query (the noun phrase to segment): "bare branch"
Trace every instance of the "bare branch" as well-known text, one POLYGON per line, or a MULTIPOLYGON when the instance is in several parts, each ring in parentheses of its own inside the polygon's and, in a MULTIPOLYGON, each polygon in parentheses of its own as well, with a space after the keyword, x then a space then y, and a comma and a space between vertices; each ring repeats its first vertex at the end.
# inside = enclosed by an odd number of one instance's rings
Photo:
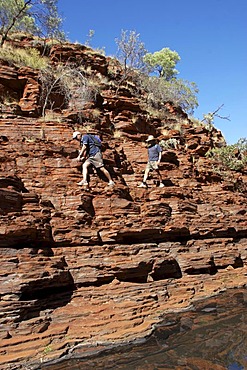
POLYGON ((220 104, 222 105, 220 106, 213 112, 210 114, 215 115, 224 105, 225 104, 220 104))
POLYGON ((203 122, 209 121, 209 116, 210 118, 210 123, 212 123, 214 118, 215 117, 219 117, 217 118, 224 119, 230 121, 229 115, 228 117, 219 115, 220 114, 217 114, 224 105, 225 104, 221 104, 214 112, 209 112, 208 114, 204 115, 204 118, 200 121, 203 122))
POLYGON ((226 120, 231 121, 230 118, 230 116, 225 117, 227 116, 221 116, 217 114, 215 114, 215 116, 221 119, 225 119, 226 120))
POLYGON ((59 95, 63 98, 63 105, 72 106, 76 111, 81 111, 86 102, 90 101, 93 97, 93 90, 88 85, 88 81, 82 74, 79 70, 70 65, 60 66, 55 70, 51 68, 48 68, 45 70, 40 71, 41 93, 40 99, 40 103, 42 107, 42 116, 45 116, 45 112, 48 106, 52 108, 54 107, 54 102, 53 100, 54 96, 59 95))

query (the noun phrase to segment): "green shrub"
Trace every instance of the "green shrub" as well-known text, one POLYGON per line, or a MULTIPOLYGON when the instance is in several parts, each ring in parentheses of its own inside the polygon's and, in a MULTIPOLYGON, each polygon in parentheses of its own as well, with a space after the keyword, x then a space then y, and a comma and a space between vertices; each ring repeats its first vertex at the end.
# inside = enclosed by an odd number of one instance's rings
POLYGON ((215 160, 222 166, 226 169, 234 170, 237 171, 241 171, 247 164, 247 139, 245 138, 241 138, 236 144, 230 145, 225 146, 220 148, 214 148, 207 152, 206 156, 215 160))
POLYGON ((38 51, 39 50, 37 50, 33 48, 27 48, 25 49, 21 48, 17 48, 9 47, 8 45, 8 47, 0 48, 0 59, 7 61, 10 65, 13 64, 20 67, 23 66, 27 66, 36 69, 42 69, 46 68, 48 64, 48 60, 46 57, 42 57, 38 51))

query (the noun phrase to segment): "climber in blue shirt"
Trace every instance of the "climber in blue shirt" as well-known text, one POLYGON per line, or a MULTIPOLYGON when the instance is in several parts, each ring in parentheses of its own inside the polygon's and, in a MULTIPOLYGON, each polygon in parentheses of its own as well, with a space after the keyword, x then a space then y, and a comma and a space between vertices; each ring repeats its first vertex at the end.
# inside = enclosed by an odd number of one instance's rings
POLYGON ((101 141, 99 136, 92 134, 88 133, 82 136, 82 134, 78 131, 73 132, 73 139, 80 141, 81 149, 77 158, 78 161, 85 159, 82 166, 82 170, 83 178, 77 185, 83 185, 88 186, 88 180, 87 182, 88 174, 88 170, 89 166, 93 165, 97 169, 101 170, 108 180, 108 185, 113 186, 115 185, 113 181, 109 172, 104 166, 101 149, 101 141))
POLYGON ((137 187, 140 187, 147 188, 147 184, 146 182, 148 178, 149 172, 150 170, 154 170, 157 172, 159 179, 160 182, 159 187, 164 187, 164 185, 162 181, 162 177, 159 170, 159 166, 161 159, 162 153, 162 149, 160 145, 156 143, 156 141, 153 135, 149 135, 148 140, 147 138, 146 142, 148 146, 148 163, 147 163, 143 179, 143 182, 137 187))

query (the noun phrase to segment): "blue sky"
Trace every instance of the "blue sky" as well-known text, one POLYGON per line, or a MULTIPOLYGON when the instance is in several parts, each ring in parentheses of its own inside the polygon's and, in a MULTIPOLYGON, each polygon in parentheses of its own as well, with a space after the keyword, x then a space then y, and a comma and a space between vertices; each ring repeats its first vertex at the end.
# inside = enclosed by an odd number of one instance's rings
POLYGON ((199 89, 198 99, 199 107, 194 113, 194 117, 202 119, 204 114, 215 111, 220 105, 224 104, 218 113, 222 116, 229 117, 230 121, 217 118, 215 120, 215 126, 221 130, 228 144, 236 143, 239 138, 247 137, 247 0, 115 0, 58 0, 58 11, 65 19, 63 26, 67 36, 71 42, 85 43, 90 30, 94 30, 94 35, 91 41, 92 48, 104 48, 107 56, 115 56, 117 52, 116 38, 120 38, 121 30, 135 31, 140 34, 140 40, 144 43, 147 50, 152 53, 166 47, 177 52, 181 59, 176 67, 179 72, 178 77, 196 83, 199 89))

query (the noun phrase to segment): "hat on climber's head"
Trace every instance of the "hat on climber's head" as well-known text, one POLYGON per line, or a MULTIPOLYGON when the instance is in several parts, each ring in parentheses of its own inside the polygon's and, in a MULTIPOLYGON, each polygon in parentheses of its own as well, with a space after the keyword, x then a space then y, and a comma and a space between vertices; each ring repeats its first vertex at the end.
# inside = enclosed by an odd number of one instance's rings
POLYGON ((82 134, 78 131, 74 131, 73 133, 73 137, 72 135, 73 139, 76 139, 78 135, 82 134))
POLYGON ((147 142, 155 141, 156 140, 153 135, 149 135, 146 141, 147 142))

